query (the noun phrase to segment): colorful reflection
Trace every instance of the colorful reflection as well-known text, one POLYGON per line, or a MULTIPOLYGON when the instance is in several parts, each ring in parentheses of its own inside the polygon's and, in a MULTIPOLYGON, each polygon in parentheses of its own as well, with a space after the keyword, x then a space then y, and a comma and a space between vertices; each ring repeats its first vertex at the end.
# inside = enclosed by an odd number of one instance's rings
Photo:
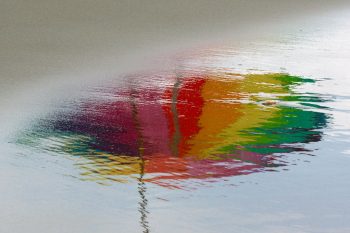
POLYGON ((209 179, 248 174, 286 165, 281 156, 286 153, 303 150, 305 143, 319 141, 321 137, 320 129, 326 126, 327 119, 326 114, 316 111, 322 99, 309 93, 294 93, 295 86, 314 81, 310 79, 281 74, 237 75, 232 73, 222 75, 178 75, 172 79, 166 78, 164 85, 158 85, 161 80, 149 78, 147 82, 142 83, 138 77, 132 79, 122 88, 116 88, 111 91, 100 90, 101 94, 108 93, 111 98, 86 100, 76 106, 72 106, 74 110, 58 113, 55 117, 43 120, 38 128, 25 139, 26 143, 36 144, 45 139, 54 139, 56 143, 49 147, 42 143, 39 147, 60 153, 64 153, 79 158, 77 164, 82 170, 82 176, 89 180, 125 182, 130 178, 142 177, 142 181, 150 182, 169 187, 181 187, 181 180, 190 179, 209 179))

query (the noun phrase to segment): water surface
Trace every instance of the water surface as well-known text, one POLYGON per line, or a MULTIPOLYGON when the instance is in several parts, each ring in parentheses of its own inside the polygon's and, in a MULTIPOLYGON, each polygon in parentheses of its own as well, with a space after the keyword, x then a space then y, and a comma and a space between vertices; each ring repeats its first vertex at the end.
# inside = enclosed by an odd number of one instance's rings
POLYGON ((4 191, 1 195, 1 231, 8 232, 228 232, 342 232, 350 232, 349 177, 350 126, 349 122, 350 100, 348 67, 350 46, 348 14, 338 17, 323 27, 268 37, 263 40, 252 39, 246 42, 228 41, 224 44, 195 49, 170 58, 172 66, 162 69, 161 59, 157 60, 159 68, 116 76, 93 85, 83 85, 75 90, 73 95, 66 89, 61 89, 61 97, 48 101, 50 106, 29 109, 34 113, 9 136, 2 140, 1 172, 0 181, 4 191))

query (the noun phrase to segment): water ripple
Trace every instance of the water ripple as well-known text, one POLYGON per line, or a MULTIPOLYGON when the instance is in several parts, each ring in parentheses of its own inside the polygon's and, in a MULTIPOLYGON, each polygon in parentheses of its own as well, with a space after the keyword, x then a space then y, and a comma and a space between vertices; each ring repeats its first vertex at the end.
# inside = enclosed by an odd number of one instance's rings
MULTIPOLYGON (((57 112, 39 120, 17 138, 17 143, 38 150, 45 150, 51 153, 64 154, 76 158, 76 165, 81 171, 81 179, 102 182, 126 182, 130 179, 139 179, 141 190, 145 182, 150 182, 170 188, 182 188, 182 181, 194 179, 203 181, 273 170, 290 165, 283 158, 292 152, 310 152, 304 147, 307 143, 320 141, 322 137, 322 129, 327 125, 327 116, 322 110, 327 97, 310 93, 295 92, 296 87, 308 83, 315 83, 315 80, 281 73, 269 74, 235 74, 229 73, 197 74, 177 71, 166 75, 137 75, 129 77, 122 86, 101 86, 90 89, 88 98, 82 98, 78 101, 74 101, 64 107, 57 107, 57 112)), ((147 201, 142 201, 142 205, 147 205, 147 201)), ((146 218, 143 225, 147 225, 146 218)))

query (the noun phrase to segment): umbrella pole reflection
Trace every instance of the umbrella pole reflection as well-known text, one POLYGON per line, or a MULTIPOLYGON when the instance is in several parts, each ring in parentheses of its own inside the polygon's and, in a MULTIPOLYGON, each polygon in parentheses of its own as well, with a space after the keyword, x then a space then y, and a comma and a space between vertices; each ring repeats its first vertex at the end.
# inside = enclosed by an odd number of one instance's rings
POLYGON ((175 156, 179 156, 179 148, 178 150, 180 140, 181 138, 181 134, 180 130, 178 114, 177 107, 177 102, 179 91, 179 90, 181 83, 181 79, 179 75, 177 75, 175 84, 174 84, 172 92, 171 105, 171 110, 173 114, 172 121, 173 119, 174 129, 174 133, 171 142, 171 150, 173 155, 175 156))
POLYGON ((149 227, 149 223, 147 219, 147 214, 149 213, 147 210, 148 201, 145 194, 146 194, 147 188, 145 183, 143 179, 145 172, 144 146, 144 142, 141 131, 141 126, 137 116, 138 116, 138 113, 135 101, 135 97, 136 93, 134 89, 132 88, 131 87, 130 101, 132 108, 132 116, 137 133, 138 157, 139 155, 140 161, 140 175, 138 179, 138 192, 140 196, 139 207, 138 209, 141 215, 140 220, 141 227, 143 228, 143 233, 149 233, 150 231, 149 227))

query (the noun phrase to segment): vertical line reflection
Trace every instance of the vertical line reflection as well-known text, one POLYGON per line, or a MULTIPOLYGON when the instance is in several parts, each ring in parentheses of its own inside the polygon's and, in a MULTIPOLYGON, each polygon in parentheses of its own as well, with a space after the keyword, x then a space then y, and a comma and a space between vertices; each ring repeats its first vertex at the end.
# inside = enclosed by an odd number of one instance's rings
POLYGON ((138 112, 135 99, 137 94, 135 90, 131 87, 130 100, 130 101, 132 109, 132 116, 137 133, 138 157, 139 155, 140 161, 140 175, 138 179, 138 192, 140 197, 140 201, 138 202, 139 206, 139 208, 138 209, 141 215, 140 218, 140 223, 143 230, 143 233, 149 233, 150 231, 149 223, 147 219, 148 217, 149 212, 147 210, 148 201, 146 197, 146 193, 147 189, 146 185, 143 179, 145 172, 144 146, 144 141, 143 139, 141 126, 140 122, 138 118, 138 112))

